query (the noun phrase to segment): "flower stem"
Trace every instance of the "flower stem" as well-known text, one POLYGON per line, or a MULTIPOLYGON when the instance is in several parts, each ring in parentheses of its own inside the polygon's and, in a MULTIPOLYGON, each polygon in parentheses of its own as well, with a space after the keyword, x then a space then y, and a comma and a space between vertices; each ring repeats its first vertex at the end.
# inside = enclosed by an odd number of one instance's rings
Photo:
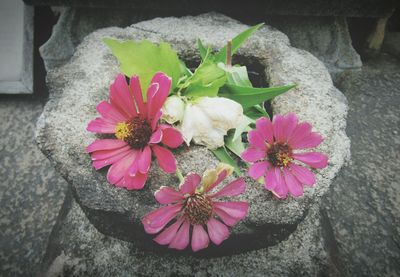
POLYGON ((182 174, 182 173, 178 167, 176 171, 176 175, 181 183, 182 181, 183 183, 184 178, 182 174))
POLYGON ((226 59, 226 63, 227 67, 231 67, 232 65, 232 41, 230 40, 228 40, 227 45, 226 56, 227 54, 226 59))

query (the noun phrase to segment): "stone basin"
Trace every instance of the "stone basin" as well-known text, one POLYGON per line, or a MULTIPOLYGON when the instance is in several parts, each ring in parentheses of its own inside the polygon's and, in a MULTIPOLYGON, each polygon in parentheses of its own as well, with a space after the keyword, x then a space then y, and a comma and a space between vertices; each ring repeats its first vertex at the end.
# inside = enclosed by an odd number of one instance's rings
MULTIPOLYGON (((66 65, 50 70, 47 77, 50 94, 50 98, 38 122, 37 139, 39 146, 71 186, 75 198, 92 224, 102 233, 122 240, 135 242, 138 247, 146 250, 176 252, 152 243, 153 236, 145 234, 140 220, 145 214, 159 206, 152 195, 162 185, 178 185, 177 177, 163 172, 153 163, 149 178, 143 191, 130 191, 110 185, 106 179, 106 170, 96 171, 91 165, 90 157, 85 151, 85 147, 95 139, 96 135, 86 131, 87 123, 97 116, 96 104, 108 98, 108 88, 119 70, 117 61, 101 40, 106 37, 137 40, 147 39, 153 42, 165 41, 171 44, 183 60, 190 62, 199 60, 196 41, 200 37, 204 44, 220 49, 226 41, 249 27, 223 15, 213 13, 194 17, 172 18, 159 18, 138 23, 126 28, 107 28, 96 31, 87 36, 77 49, 73 57, 66 65)), ((260 74, 270 86, 297 84, 297 88, 275 99, 271 104, 274 114, 296 112, 302 121, 307 121, 326 138, 318 149, 329 155, 329 166, 317 172, 317 185, 312 188, 307 187, 303 197, 278 200, 260 184, 247 178, 247 191, 237 199, 248 201, 250 205, 248 217, 233 228, 231 237, 218 247, 212 246, 196 255, 221 256, 269 247, 287 239, 295 232, 299 223, 309 216, 309 211, 313 206, 315 211, 322 197, 327 191, 333 179, 349 156, 350 142, 345 132, 347 108, 346 98, 334 87, 330 75, 322 63, 308 52, 291 47, 287 36, 269 26, 264 26, 251 37, 240 49, 237 54, 243 64, 252 69, 261 70, 260 74)), ((198 146, 190 147, 182 146, 176 153, 176 158, 184 174, 195 171, 201 173, 219 162, 206 148, 198 146)))

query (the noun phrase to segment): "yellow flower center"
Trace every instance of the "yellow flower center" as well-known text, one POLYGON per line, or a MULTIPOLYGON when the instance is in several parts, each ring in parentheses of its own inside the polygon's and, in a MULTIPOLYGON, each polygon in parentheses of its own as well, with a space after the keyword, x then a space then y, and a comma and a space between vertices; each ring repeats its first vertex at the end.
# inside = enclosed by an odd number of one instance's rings
POLYGON ((139 117, 137 117, 125 122, 120 122, 116 125, 115 130, 115 134, 116 138, 124 141, 128 143, 132 148, 137 149, 141 149, 145 147, 148 143, 152 134, 152 129, 147 120, 143 119, 139 117))
POLYGON ((115 128, 115 135, 118 139, 123 140, 124 140, 130 135, 130 131, 129 126, 126 122, 121 122, 117 124, 115 128))
POLYGON ((268 149, 267 154, 267 156, 269 161, 273 166, 280 167, 286 167, 293 161, 291 148, 285 143, 275 143, 268 149))

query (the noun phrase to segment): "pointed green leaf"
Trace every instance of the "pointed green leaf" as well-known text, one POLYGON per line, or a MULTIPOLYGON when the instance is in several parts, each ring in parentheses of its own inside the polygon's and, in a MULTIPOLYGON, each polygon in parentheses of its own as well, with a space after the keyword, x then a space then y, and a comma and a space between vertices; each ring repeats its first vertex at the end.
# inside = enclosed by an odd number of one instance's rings
POLYGON ((252 83, 250 81, 248 77, 248 74, 246 66, 230 66, 230 67, 221 62, 217 65, 221 68, 226 72, 227 78, 227 82, 225 83, 229 84, 247 87, 252 87, 252 83))
POLYGON ((245 150, 244 142, 243 144, 241 136, 240 136, 235 139, 234 134, 234 132, 229 132, 225 139, 225 146, 232 152, 239 157, 240 157, 241 153, 245 150))
POLYGON ((225 97, 233 100, 241 104, 244 109, 247 109, 257 104, 263 103, 263 102, 271 99, 295 87, 297 85, 291 85, 275 87, 261 88, 245 87, 234 85, 229 84, 225 84, 220 90, 218 95, 221 97, 225 97))
POLYGON ((241 175, 241 171, 239 166, 235 159, 232 158, 232 157, 223 145, 222 147, 212 150, 211 150, 216 157, 222 162, 226 163, 234 167, 235 173, 240 176, 241 175))
POLYGON ((193 75, 193 74, 189 68, 188 69, 184 61, 180 60, 180 66, 181 74, 181 78, 186 76, 189 77, 193 75))
POLYGON ((102 40, 110 49, 119 62, 121 71, 127 76, 138 75, 140 79, 142 90, 146 91, 152 78, 156 72, 161 71, 172 78, 172 90, 176 87, 178 81, 182 75, 181 66, 177 53, 173 50, 169 44, 162 42, 158 45, 145 40, 137 42, 133 41, 122 41, 106 38, 102 40))
POLYGON ((195 98, 198 97, 202 97, 206 96, 213 97, 217 96, 219 88, 225 84, 226 80, 226 75, 224 71, 211 61, 205 60, 196 70, 193 75, 187 81, 185 85, 186 89, 183 94, 186 96, 195 98))
MULTIPOLYGON (((265 23, 261 23, 252 27, 251 27, 238 35, 234 38, 232 40, 232 56, 244 42, 257 30, 265 23)), ((218 62, 222 62, 226 63, 226 47, 225 45, 218 53, 215 57, 215 61, 218 62)))
POLYGON ((201 56, 201 59, 204 60, 207 54, 207 49, 203 44, 200 38, 199 40, 198 38, 197 43, 198 47, 200 56, 201 56))
POLYGON ((244 111, 244 113, 251 121, 252 119, 252 123, 256 123, 254 122, 261 117, 265 117, 269 118, 269 116, 267 112, 260 106, 259 105, 255 105, 255 106, 249 108, 244 111))
POLYGON ((251 123, 255 123, 255 121, 254 121, 245 114, 242 121, 241 121, 235 129, 234 135, 232 139, 234 141, 240 138, 241 138, 242 133, 250 130, 249 126, 251 123))

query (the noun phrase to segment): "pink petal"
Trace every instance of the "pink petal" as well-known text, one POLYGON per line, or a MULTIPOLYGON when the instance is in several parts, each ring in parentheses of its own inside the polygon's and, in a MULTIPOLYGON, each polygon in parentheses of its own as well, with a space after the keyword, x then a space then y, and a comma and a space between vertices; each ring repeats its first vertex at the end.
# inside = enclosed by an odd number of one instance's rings
POLYGON ((184 197, 182 193, 170 187, 162 186, 160 189, 155 192, 155 199, 161 204, 169 204, 180 201, 184 199, 184 197))
POLYGON ((183 142, 183 138, 181 133, 176 129, 168 125, 162 124, 164 125, 160 125, 163 135, 162 138, 162 143, 167 146, 171 148, 176 148, 180 146, 183 142))
POLYGON ((140 154, 138 161, 138 170, 142 173, 144 174, 148 172, 150 168, 151 162, 151 148, 148 146, 146 146, 140 154))
POLYGON ((97 110, 101 115, 103 117, 112 121, 116 123, 121 122, 128 120, 128 118, 127 118, 122 114, 114 107, 108 102, 107 101, 103 101, 99 103, 96 108, 97 110))
POLYGON ((97 118, 93 120, 89 122, 89 123, 86 130, 90 132, 100 133, 107 134, 111 134, 115 133, 115 128, 116 124, 111 122, 106 121, 102 118, 97 118))
POLYGON ((273 126, 275 141, 282 142, 286 141, 285 140, 285 135, 284 137, 285 132, 284 130, 285 126, 284 125, 285 121, 283 116, 281 115, 275 115, 272 122, 273 126))
POLYGON ((229 184, 225 186, 220 190, 216 193, 209 196, 212 197, 218 197, 231 196, 235 196, 239 195, 245 191, 246 187, 246 186, 245 182, 243 178, 238 178, 229 184))
POLYGON ((132 153, 126 156, 117 162, 112 165, 109 169, 107 175, 107 179, 111 184, 115 184, 121 180, 127 172, 127 171, 129 167, 133 162, 136 157, 136 155, 132 153))
POLYGON ((183 221, 183 218, 181 218, 167 228, 162 232, 155 238, 154 239, 158 244, 162 245, 166 245, 170 243, 174 238, 175 237, 177 232, 183 221))
POLYGON ((143 99, 143 96, 138 76, 132 76, 130 79, 130 88, 138 108, 139 113, 144 115, 147 113, 146 110, 146 106, 143 99))
POLYGON ((129 150, 125 152, 123 152, 113 156, 106 159, 99 160, 93 161, 93 167, 97 170, 98 170, 104 167, 117 162, 126 156, 133 153, 135 151, 129 150))
POLYGON ((274 189, 277 185, 277 183, 275 171, 275 167, 273 167, 268 170, 266 175, 265 178, 265 188, 269 190, 274 190, 274 189))
POLYGON ((150 101, 158 91, 160 86, 158 83, 150 83, 150 85, 148 86, 146 94, 147 98, 147 105, 146 105, 148 110, 147 111, 147 118, 150 119, 153 117, 150 117, 150 101))
POLYGON ((213 205, 214 209, 218 209, 223 211, 233 218, 242 219, 247 216, 249 206, 247 202, 239 201, 233 201, 229 202, 213 202, 213 205))
POLYGON ((257 162, 251 165, 248 171, 248 175, 254 179, 256 180, 265 175, 269 167, 269 162, 267 161, 263 161, 261 162, 257 162))
POLYGON ((294 141, 291 145, 292 148, 295 149, 300 149, 317 147, 323 140, 322 136, 319 134, 314 132, 310 132, 307 136, 301 138, 301 139, 294 141))
POLYGON ((201 182, 201 178, 198 174, 194 173, 189 173, 191 174, 186 175, 183 182, 182 183, 179 188, 180 192, 183 194, 193 194, 196 188, 200 183, 201 182))
POLYGON ((137 173, 133 176, 129 175, 129 173, 125 175, 124 178, 123 186, 129 190, 139 190, 143 188, 148 177, 148 175, 147 173, 143 174, 141 173, 137 173))
POLYGON ((190 223, 186 221, 184 221, 180 228, 173 239, 169 245, 169 249, 170 248, 181 250, 185 249, 188 246, 189 242, 189 233, 190 223))
POLYGON ((302 195, 303 195, 303 187, 300 183, 294 176, 290 171, 289 169, 285 168, 284 169, 284 179, 287 187, 289 191, 294 197, 298 197, 302 195))
POLYGON ((280 198, 286 198, 288 193, 288 189, 285 182, 279 167, 275 167, 274 170, 275 176, 275 180, 276 184, 273 190, 270 191, 272 191, 280 198))
POLYGON ((241 153, 241 158, 246 161, 249 162, 255 162, 262 159, 266 156, 266 151, 261 149, 250 146, 250 147, 241 153))
POLYGON ((161 72, 157 72, 153 77, 151 82, 151 86, 152 86, 157 83, 158 88, 149 90, 147 94, 148 108, 148 118, 151 119, 155 117, 156 113, 160 110, 167 98, 170 90, 171 84, 171 80, 168 76, 161 72))
POLYGON ((96 151, 91 154, 91 158, 93 161, 107 159, 120 153, 129 151, 131 149, 129 145, 126 145, 126 146, 119 148, 115 149, 103 150, 96 151))
POLYGON ((264 117, 260 118, 256 121, 256 128, 261 134, 264 140, 265 140, 270 144, 272 144, 274 142, 273 137, 273 126, 271 122, 268 118, 264 117))
POLYGON ((127 145, 127 143, 121 140, 115 139, 99 139, 101 140, 96 140, 89 145, 86 149, 86 153, 87 151, 88 153, 100 150, 106 150, 115 149, 123 147, 127 145))
POLYGON ((221 244, 221 243, 229 237, 229 231, 226 225, 213 218, 211 218, 207 223, 207 225, 208 233, 212 242, 217 245, 221 244))
POLYGON ((229 215, 229 214, 222 210, 214 207, 213 210, 224 223, 228 226, 233 226, 237 224, 241 219, 242 218, 236 218, 229 215))
POLYGON ((250 145, 263 150, 266 150, 266 144, 262 134, 257 130, 252 130, 248 132, 248 140, 250 145))
POLYGON ((163 136, 163 132, 159 129, 157 129, 151 136, 149 143, 152 144, 157 144, 161 142, 163 136))
POLYGON ((170 205, 162 207, 151 212, 146 215, 145 216, 142 220, 146 233, 153 234, 157 233, 162 229, 180 212, 182 208, 182 204, 172 204, 174 205, 170 205))
POLYGON ((286 141, 290 138, 293 132, 297 126, 298 124, 298 120, 297 116, 293 113, 288 113, 284 118, 284 124, 283 135, 283 139, 286 141))
POLYGON ((160 109, 156 114, 152 120, 151 118, 151 127, 154 132, 157 128, 157 126, 162 115, 162 111, 160 109))
MULTIPOLYGON (((135 160, 128 169, 128 174, 131 176, 135 176, 139 171, 139 165, 137 157, 135 160)), ((136 150, 135 154, 136 154, 138 158, 139 156, 139 150, 136 150)))
POLYGON ((294 148, 293 145, 295 145, 305 137, 306 137, 310 134, 312 127, 309 123, 305 122, 298 124, 294 131, 292 133, 289 139, 288 140, 288 144, 293 148, 294 148))
POLYGON ((208 247, 209 243, 209 238, 207 233, 201 225, 194 225, 193 228, 192 238, 191 242, 192 250, 195 252, 208 247))
POLYGON ((176 160, 172 152, 169 150, 163 147, 156 145, 152 145, 152 150, 153 150, 159 165, 165 172, 170 173, 175 173, 176 171, 177 166, 176 164, 176 160))
POLYGON ((316 179, 314 173, 312 172, 308 169, 304 167, 296 165, 297 164, 291 163, 290 165, 290 169, 291 169, 294 176, 298 179, 300 183, 307 185, 312 186, 316 183, 316 179))
POLYGON ((325 154, 318 152, 309 152, 305 153, 299 153, 293 154, 293 158, 302 162, 314 168, 324 168, 327 166, 328 162, 328 158, 325 154))
POLYGON ((137 115, 136 106, 134 102, 133 97, 130 92, 125 76, 122 74, 118 74, 116 78, 110 88, 110 100, 113 105, 115 105, 121 109, 124 113, 130 117, 134 117, 137 115))

